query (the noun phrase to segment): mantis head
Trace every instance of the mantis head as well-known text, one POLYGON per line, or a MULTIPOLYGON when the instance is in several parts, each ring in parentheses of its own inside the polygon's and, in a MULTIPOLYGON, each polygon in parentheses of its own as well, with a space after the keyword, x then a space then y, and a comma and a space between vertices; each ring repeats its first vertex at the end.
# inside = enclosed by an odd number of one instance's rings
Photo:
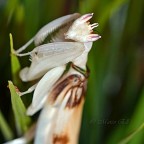
POLYGON ((92 34, 94 28, 98 26, 98 23, 90 24, 91 23, 87 21, 90 20, 92 18, 93 14, 94 13, 89 13, 91 14, 86 14, 75 20, 72 25, 69 29, 65 34, 65 39, 71 39, 75 41, 82 42, 90 42, 98 40, 100 38, 102 37, 97 34, 92 34))

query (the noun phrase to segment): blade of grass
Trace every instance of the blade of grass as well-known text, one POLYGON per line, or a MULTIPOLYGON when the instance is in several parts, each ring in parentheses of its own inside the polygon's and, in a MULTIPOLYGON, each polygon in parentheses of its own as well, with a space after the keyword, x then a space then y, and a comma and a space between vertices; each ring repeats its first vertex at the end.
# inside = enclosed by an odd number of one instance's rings
POLYGON ((18 4, 18 0, 12 0, 14 1, 8 0, 6 5, 5 10, 6 15, 8 15, 8 19, 7 24, 9 24, 11 22, 12 18, 14 15, 16 8, 18 4))
POLYGON ((12 131, 5 119, 4 116, 3 117, 1 110, 0 112, 0 129, 3 135, 6 140, 10 140, 13 139, 14 136, 12 131))
POLYGON ((10 80, 8 83, 9 90, 10 88, 11 97, 12 107, 14 114, 16 125, 17 130, 18 134, 19 135, 26 131, 30 123, 30 119, 27 115, 26 117, 26 109, 19 95, 17 94, 16 89, 12 82, 10 80))
POLYGON ((114 144, 118 142, 118 140, 120 144, 127 143, 129 140, 130 142, 130 144, 135 144, 142 143, 143 135, 144 131, 143 127, 144 129, 144 117, 143 113, 144 113, 143 107, 144 103, 144 88, 141 95, 141 96, 138 103, 136 107, 136 109, 128 126, 122 125, 118 126, 116 130, 113 131, 109 138, 107 142, 109 144, 114 144), (125 135, 129 135, 125 138, 123 139, 121 138, 125 136, 125 135), (132 132, 131 134, 129 133, 132 132))
POLYGON ((141 123, 143 124, 139 126, 141 127, 139 127, 132 133, 125 138, 121 141, 117 144, 126 144, 136 136, 136 133, 137 135, 140 131, 144 130, 144 123, 141 123))
POLYGON ((10 36, 10 41, 11 55, 11 63, 12 77, 13 81, 17 86, 19 83, 18 73, 20 69, 20 64, 18 59, 16 55, 12 54, 14 53, 13 41, 12 34, 8 35, 10 36))
POLYGON ((139 100, 133 116, 132 115, 132 119, 130 123, 126 133, 128 134, 135 129, 138 129, 133 132, 135 137, 134 137, 132 141, 130 141, 130 144, 133 144, 142 143, 143 136, 144 132, 144 128, 143 130, 143 133, 140 133, 135 136, 135 132, 136 134, 139 129, 138 127, 143 124, 143 128, 144 126, 144 113, 143 115, 144 111, 143 107, 144 105, 144 88, 140 96, 140 99, 139 100))

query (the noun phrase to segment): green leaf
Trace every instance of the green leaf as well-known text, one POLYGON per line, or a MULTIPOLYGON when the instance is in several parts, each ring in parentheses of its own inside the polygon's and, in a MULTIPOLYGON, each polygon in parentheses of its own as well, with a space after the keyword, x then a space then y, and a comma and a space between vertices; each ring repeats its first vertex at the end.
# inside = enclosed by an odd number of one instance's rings
POLYGON ((0 129, 3 135, 6 140, 10 140, 14 137, 11 129, 5 119, 4 116, 3 117, 1 110, 0 113, 0 129))
POLYGON ((11 65, 12 75, 13 81, 17 86, 19 84, 19 80, 18 73, 20 69, 20 64, 18 59, 16 55, 12 54, 14 53, 13 41, 12 34, 8 35, 10 36, 10 41, 11 55, 11 65))
POLYGON ((16 125, 17 131, 19 135, 26 131, 30 123, 30 119, 26 114, 26 109, 19 95, 17 94, 16 89, 12 82, 10 81, 8 82, 9 86, 8 84, 10 90, 11 96, 12 107, 14 114, 16 125))

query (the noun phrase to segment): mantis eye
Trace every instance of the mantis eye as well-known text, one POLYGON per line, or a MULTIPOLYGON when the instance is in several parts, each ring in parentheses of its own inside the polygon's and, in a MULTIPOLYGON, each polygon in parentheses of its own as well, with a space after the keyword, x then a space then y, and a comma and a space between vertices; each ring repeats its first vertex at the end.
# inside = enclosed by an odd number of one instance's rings
POLYGON ((72 75, 69 77, 69 79, 72 83, 73 86, 79 85, 81 82, 81 76, 76 74, 72 75))
POLYGON ((78 78, 75 78, 74 81, 75 83, 78 82, 78 78))

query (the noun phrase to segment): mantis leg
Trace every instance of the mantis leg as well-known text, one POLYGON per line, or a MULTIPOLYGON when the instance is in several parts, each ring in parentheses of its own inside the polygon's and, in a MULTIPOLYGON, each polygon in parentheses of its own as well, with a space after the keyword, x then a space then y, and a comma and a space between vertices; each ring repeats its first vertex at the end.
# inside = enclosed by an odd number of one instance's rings
POLYGON ((76 19, 81 15, 77 13, 74 14, 68 15, 67 15, 59 18, 55 20, 54 20, 46 25, 40 29, 34 37, 30 39, 27 43, 17 50, 15 52, 16 55, 20 56, 24 56, 25 55, 21 55, 19 54, 23 51, 34 41, 35 45, 40 45, 44 40, 47 36, 55 30, 63 25, 65 25, 71 21, 75 20, 76 19))
POLYGON ((32 103, 29 107, 27 111, 28 116, 29 115, 33 115, 34 114, 43 107, 51 90, 52 88, 52 87, 56 81, 60 78, 63 73, 65 69, 65 66, 59 66, 61 67, 57 67, 47 72, 42 78, 37 85, 37 86, 34 92, 32 103))
POLYGON ((25 54, 25 55, 29 54, 33 54, 31 56, 31 62, 32 62, 30 67, 27 67, 20 71, 20 78, 24 81, 29 81, 40 78, 41 77, 49 70, 53 68, 61 66, 66 64, 69 62, 73 61, 73 60, 81 55, 85 49, 84 45, 82 43, 74 42, 59 42, 55 43, 51 43, 42 45, 37 47, 31 52, 25 54))
POLYGON ((36 84, 30 87, 27 91, 23 92, 22 92, 18 95, 22 96, 26 94, 30 93, 34 91, 38 83, 36 83, 36 84))
POLYGON ((26 49, 34 40, 34 38, 31 38, 27 43, 17 50, 16 49, 15 54, 19 56, 19 52, 20 53, 26 49))

